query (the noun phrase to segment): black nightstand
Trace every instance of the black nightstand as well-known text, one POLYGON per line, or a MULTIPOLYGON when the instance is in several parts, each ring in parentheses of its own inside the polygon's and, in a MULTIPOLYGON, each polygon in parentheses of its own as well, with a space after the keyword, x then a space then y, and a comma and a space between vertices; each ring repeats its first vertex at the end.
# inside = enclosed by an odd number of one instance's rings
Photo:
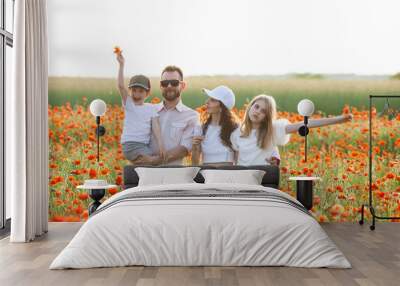
POLYGON ((313 182, 322 179, 319 177, 314 177, 301 176, 297 177, 290 177, 289 180, 296 181, 296 197, 299 202, 301 202, 306 209, 309 210, 313 207, 313 182))
POLYGON ((76 187, 79 189, 84 189, 88 190, 89 197, 94 201, 89 204, 88 209, 89 217, 93 212, 97 211, 96 210, 101 204, 100 200, 104 197, 105 193, 105 190, 108 189, 117 187, 116 185, 96 186, 81 185, 76 187))

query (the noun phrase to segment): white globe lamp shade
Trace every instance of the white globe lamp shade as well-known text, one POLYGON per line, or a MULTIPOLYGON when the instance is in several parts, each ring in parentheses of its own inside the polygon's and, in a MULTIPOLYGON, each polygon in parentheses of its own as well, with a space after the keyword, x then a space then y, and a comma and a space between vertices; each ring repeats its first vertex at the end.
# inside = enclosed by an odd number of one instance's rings
POLYGON ((92 101, 90 105, 90 112, 95 116, 101 116, 105 114, 106 110, 106 104, 103 100, 99 99, 96 99, 92 101))
POLYGON ((297 109, 299 114, 303 116, 311 116, 314 112, 314 105, 312 101, 308 99, 302 99, 298 104, 297 109))

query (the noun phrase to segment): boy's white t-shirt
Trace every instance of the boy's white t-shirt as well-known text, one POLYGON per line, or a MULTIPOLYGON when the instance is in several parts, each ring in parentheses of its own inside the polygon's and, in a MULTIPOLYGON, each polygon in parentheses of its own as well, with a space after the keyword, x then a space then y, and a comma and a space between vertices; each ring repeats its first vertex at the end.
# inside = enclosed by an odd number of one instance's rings
POLYGON ((158 117, 159 115, 156 108, 153 104, 145 103, 142 105, 135 105, 131 97, 128 96, 125 103, 124 108, 124 120, 123 131, 121 137, 121 143, 130 142, 138 142, 146 144, 149 144, 151 136, 152 127, 151 122, 153 117, 158 117))
POLYGON ((241 133, 238 127, 231 135, 231 139, 232 145, 234 150, 238 151, 238 160, 237 165, 269 165, 266 159, 270 160, 272 157, 276 157, 280 159, 279 151, 277 145, 284 145, 290 141, 290 135, 286 133, 285 129, 286 125, 290 123, 288 120, 284 119, 273 120, 273 138, 272 145, 264 149, 262 149, 258 146, 257 141, 256 129, 253 129, 248 137, 240 137, 241 133))
POLYGON ((201 144, 202 150, 202 157, 203 163, 231 162, 234 162, 234 152, 228 147, 223 144, 220 137, 221 130, 221 126, 217 125, 213 125, 209 124, 207 128, 206 135, 205 133, 204 139, 201 144))

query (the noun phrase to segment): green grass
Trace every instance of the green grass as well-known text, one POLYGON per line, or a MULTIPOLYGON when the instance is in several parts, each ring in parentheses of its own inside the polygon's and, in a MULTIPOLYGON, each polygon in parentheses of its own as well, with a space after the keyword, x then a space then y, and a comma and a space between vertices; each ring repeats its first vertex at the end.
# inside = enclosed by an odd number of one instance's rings
MULTIPOLYGON (((368 108, 368 94, 395 94, 400 95, 400 80, 392 79, 352 79, 346 80, 326 79, 322 77, 300 77, 277 79, 259 76, 203 76, 199 77, 189 77, 185 79, 189 86, 182 96, 184 103, 192 108, 202 105, 206 99, 201 91, 202 87, 211 89, 222 84, 229 86, 236 93, 236 107, 240 108, 253 97, 261 93, 272 95, 277 100, 278 110, 297 112, 297 104, 301 99, 308 98, 314 102, 316 109, 326 114, 340 114, 345 104, 362 109, 368 108)), ((104 78, 83 78, 49 77, 49 105, 63 105, 67 102, 73 104, 82 104, 82 98, 86 97, 88 102, 99 97, 109 104, 121 104, 120 96, 116 87, 116 79, 104 78)), ((160 97, 160 91, 158 85, 159 78, 152 78, 152 96, 160 97)), ((396 99, 391 106, 400 108, 400 102, 396 99)), ((377 100, 377 107, 381 108, 384 102, 377 100)))

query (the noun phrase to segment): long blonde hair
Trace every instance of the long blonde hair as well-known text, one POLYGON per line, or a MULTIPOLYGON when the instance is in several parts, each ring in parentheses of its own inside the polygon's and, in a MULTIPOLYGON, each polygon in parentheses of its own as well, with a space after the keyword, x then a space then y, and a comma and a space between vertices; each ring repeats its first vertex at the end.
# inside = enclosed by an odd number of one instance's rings
POLYGON ((277 115, 275 99, 271 96, 262 94, 253 98, 246 108, 244 121, 241 125, 240 129, 241 133, 240 137, 247 137, 250 135, 252 128, 252 123, 249 116, 249 112, 251 108, 257 101, 262 100, 266 103, 266 112, 265 119, 261 123, 257 131, 257 145, 262 149, 267 148, 273 141, 273 120, 275 120, 277 115))

